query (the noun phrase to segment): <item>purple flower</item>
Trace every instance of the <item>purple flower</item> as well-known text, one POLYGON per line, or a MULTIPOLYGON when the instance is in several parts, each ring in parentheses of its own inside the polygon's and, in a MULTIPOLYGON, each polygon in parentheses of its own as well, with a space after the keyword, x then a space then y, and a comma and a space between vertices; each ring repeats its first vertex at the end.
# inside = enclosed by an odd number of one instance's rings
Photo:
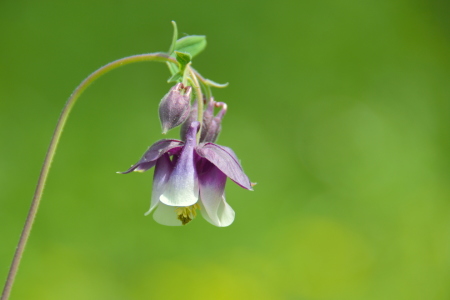
POLYGON ((155 166, 151 204, 147 215, 154 211, 153 217, 160 224, 172 226, 184 225, 190 222, 196 215, 196 210, 200 209, 202 215, 206 220, 214 225, 222 227, 230 225, 234 221, 235 213, 225 200, 224 190, 227 177, 245 189, 252 190, 252 185, 242 168, 237 157, 230 148, 207 142, 197 145, 196 136, 200 123, 196 121, 191 123, 186 135, 186 142, 168 139, 159 141, 152 145, 138 162, 122 174, 134 171, 143 172, 155 166))

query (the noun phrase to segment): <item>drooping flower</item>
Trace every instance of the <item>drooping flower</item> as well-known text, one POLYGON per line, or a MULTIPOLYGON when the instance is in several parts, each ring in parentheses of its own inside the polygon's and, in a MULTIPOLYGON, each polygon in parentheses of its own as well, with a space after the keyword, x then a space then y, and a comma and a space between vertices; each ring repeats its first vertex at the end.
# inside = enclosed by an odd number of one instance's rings
POLYGON ((186 142, 168 139, 159 141, 150 147, 139 161, 128 169, 124 174, 134 171, 143 172, 155 166, 151 204, 147 215, 154 211, 153 217, 158 223, 171 226, 184 225, 190 222, 196 215, 198 208, 206 220, 214 225, 222 227, 230 225, 234 221, 235 213, 225 200, 224 190, 227 177, 245 189, 252 190, 252 185, 242 168, 234 152, 229 148, 208 142, 197 144, 196 136, 200 123, 196 121, 191 123, 186 134, 186 142))

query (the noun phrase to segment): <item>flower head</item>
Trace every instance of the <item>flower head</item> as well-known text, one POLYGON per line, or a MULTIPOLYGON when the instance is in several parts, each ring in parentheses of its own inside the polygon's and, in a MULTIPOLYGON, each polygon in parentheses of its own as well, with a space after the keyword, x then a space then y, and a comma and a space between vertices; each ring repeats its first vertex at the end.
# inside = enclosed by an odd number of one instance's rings
POLYGON ((186 134, 186 141, 174 140, 161 140, 152 145, 138 162, 127 170, 124 174, 134 171, 143 172, 155 166, 151 204, 147 215, 154 211, 153 217, 159 224, 174 226, 187 224, 196 216, 198 208, 206 220, 214 225, 222 227, 230 225, 234 220, 235 213, 225 200, 224 190, 227 177, 245 189, 252 190, 252 185, 242 168, 234 152, 229 148, 208 142, 197 144, 195 137, 201 123, 195 121, 190 124, 186 134))

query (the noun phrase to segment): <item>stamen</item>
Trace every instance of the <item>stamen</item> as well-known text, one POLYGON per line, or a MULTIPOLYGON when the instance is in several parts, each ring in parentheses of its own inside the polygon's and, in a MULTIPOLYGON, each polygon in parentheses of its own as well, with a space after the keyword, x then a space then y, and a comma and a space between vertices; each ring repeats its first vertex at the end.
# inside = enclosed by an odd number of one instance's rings
POLYGON ((182 223, 182 225, 186 225, 187 224, 196 217, 197 213, 196 211, 197 209, 200 210, 200 205, 197 203, 193 204, 195 205, 184 207, 179 207, 175 209, 177 215, 177 219, 179 219, 182 223))

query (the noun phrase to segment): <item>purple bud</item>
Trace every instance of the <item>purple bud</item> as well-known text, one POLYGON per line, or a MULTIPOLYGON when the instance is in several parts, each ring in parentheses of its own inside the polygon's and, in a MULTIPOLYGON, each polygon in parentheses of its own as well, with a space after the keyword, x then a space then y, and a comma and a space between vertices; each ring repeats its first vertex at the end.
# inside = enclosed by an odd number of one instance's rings
POLYGON ((203 118, 202 123, 203 121, 203 126, 206 126, 206 128, 214 117, 214 109, 217 102, 213 100, 215 99, 213 98, 211 98, 208 103, 204 112, 203 113, 203 118))
POLYGON ((215 103, 214 98, 211 97, 208 103, 207 104, 206 108, 203 113, 201 133, 200 141, 203 142, 213 119, 214 117, 214 110, 216 102, 215 103))
POLYGON ((163 134, 167 133, 167 131, 183 123, 188 118, 190 110, 190 101, 191 87, 189 86, 185 87, 182 83, 178 83, 164 96, 159 105, 159 115, 162 127, 163 134))
POLYGON ((221 130, 221 122, 223 117, 227 110, 227 105, 222 102, 215 102, 212 98, 209 103, 207 108, 204 113, 200 142, 209 142, 213 143, 216 141, 221 130), (214 111, 214 107, 221 107, 221 109, 216 116, 213 115, 214 111))

